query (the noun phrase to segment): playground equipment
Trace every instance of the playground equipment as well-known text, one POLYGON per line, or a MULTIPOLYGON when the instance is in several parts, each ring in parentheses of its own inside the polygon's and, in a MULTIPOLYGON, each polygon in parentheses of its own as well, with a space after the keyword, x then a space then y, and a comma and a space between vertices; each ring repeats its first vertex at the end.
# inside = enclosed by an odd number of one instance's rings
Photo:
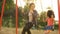
MULTIPOLYGON (((6 0, 3 0, 2 8, 1 12, 0 21, 0 29, 1 31, 2 24, 2 20, 4 12, 4 7, 6 3, 6 0)), ((17 8, 18 8, 17 4, 17 0, 16 0, 16 34, 18 34, 18 9, 17 8)), ((58 16, 59 20, 59 34, 60 34, 60 0, 58 0, 58 14, 59 18, 58 16)))

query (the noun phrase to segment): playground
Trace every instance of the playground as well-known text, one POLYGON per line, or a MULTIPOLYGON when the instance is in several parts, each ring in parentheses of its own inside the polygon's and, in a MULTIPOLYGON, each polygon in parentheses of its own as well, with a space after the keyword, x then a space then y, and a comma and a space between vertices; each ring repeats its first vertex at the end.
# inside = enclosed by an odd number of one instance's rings
POLYGON ((39 27, 40 26, 40 28, 43 28, 38 30, 37 29, 31 29, 30 31, 31 31, 32 34, 44 34, 44 30, 43 29, 46 24, 46 22, 43 21, 48 17, 46 16, 47 10, 53 10, 54 14, 55 14, 55 18, 54 18, 54 31, 52 31, 50 34, 59 34, 60 31, 57 29, 60 28, 60 25, 59 24, 60 24, 59 20, 60 21, 60 18, 57 18, 60 17, 60 15, 57 15, 60 14, 60 12, 59 11, 60 11, 60 6, 59 6, 59 3, 58 0, 29 0, 29 1, 28 0, 0 0, 0 7, 2 7, 0 8, 0 28, 2 29, 0 30, 0 34, 21 34, 22 30, 23 30, 23 27, 25 24, 27 20, 26 19, 27 18, 27 15, 25 15, 27 13, 27 10, 29 10, 29 5, 30 3, 34 3, 36 6, 35 6, 35 10, 37 10, 37 13, 38 13, 38 18, 37 18, 37 22, 39 27), (56 3, 54 4, 54 3, 56 3), (59 9, 59 10, 58 9, 59 9), (58 27, 59 26, 59 27, 58 27), (2 27, 2 28, 1 27, 2 27))
MULTIPOLYGON (((7 27, 3 28, 2 29, 0 32, 0 34, 16 34, 16 28, 5 28, 7 27)), ((42 30, 32 30, 31 28, 31 33, 34 34, 44 34, 44 31, 42 30)), ((55 30, 50 33, 51 34, 58 34, 58 30, 55 30)), ((18 28, 18 34, 21 34, 22 30, 22 28, 18 28)))

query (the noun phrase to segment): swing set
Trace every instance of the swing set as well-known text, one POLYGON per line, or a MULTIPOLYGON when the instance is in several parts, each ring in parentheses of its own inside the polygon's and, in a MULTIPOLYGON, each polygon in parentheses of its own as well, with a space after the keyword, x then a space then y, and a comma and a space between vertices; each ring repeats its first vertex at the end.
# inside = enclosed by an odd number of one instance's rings
MULTIPOLYGON (((1 12, 0 21, 0 29, 1 31, 2 24, 2 20, 4 13, 4 7, 6 3, 6 0, 3 0, 2 8, 1 12)), ((15 11, 16 15, 15 13, 16 19, 16 34, 18 34, 18 11, 17 0, 16 1, 16 13, 15 11)), ((59 20, 59 34, 60 34, 60 0, 58 0, 58 14, 59 18, 58 16, 59 20)))

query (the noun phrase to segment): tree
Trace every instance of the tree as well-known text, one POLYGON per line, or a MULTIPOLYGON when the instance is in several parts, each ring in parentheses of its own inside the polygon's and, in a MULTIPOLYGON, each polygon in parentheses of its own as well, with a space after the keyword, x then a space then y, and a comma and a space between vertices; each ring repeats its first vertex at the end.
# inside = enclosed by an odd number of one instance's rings
MULTIPOLYGON (((3 26, 5 26, 5 25, 9 23, 9 16, 10 16, 12 12, 14 7, 14 3, 13 0, 6 0, 6 3, 4 7, 4 11, 3 22, 3 26), (12 10, 11 11, 11 9, 12 9, 12 10)), ((1 12, 3 2, 3 0, 0 0, 0 5, 1 9, 0 7, 0 14, 1 12)), ((9 25, 7 25, 7 26, 8 26, 9 25)))
POLYGON ((44 11, 40 13, 40 18, 39 16, 40 19, 38 21, 39 25, 44 27, 46 24, 47 23, 43 20, 46 20, 47 15, 46 17, 46 12, 44 11))
POLYGON ((43 22, 44 22, 44 19, 45 21, 47 16, 45 11, 43 12, 41 12, 40 15, 40 21, 43 22))
MULTIPOLYGON (((6 0, 5 8, 3 9, 7 10, 13 7, 14 3, 13 0, 6 0)), ((4 0, 0 0, 0 8, 1 6, 0 10, 0 12, 2 7, 3 1, 4 0)))

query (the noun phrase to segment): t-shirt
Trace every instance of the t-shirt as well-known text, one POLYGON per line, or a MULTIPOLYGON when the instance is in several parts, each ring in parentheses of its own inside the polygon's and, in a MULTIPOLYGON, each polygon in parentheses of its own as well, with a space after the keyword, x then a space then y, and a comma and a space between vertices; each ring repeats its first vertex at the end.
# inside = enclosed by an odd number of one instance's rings
POLYGON ((29 22, 32 22, 33 18, 32 12, 31 14, 30 11, 28 15, 29 17, 29 22))
POLYGON ((48 26, 52 26, 54 22, 54 19, 52 18, 48 18, 46 19, 47 23, 48 26))

